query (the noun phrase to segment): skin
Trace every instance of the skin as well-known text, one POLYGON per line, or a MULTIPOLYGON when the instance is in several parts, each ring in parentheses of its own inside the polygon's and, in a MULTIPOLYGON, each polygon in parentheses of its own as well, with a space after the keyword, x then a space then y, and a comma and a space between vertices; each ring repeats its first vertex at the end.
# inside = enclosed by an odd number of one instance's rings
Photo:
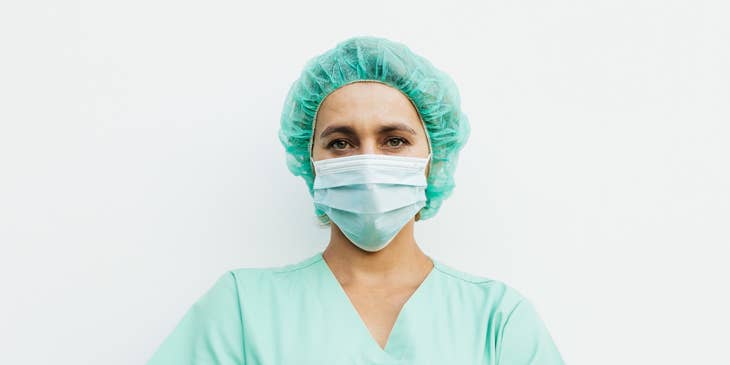
MULTIPOLYGON (((428 158, 429 148, 428 141, 416 109, 405 95, 395 88, 376 82, 356 82, 337 89, 325 98, 318 111, 314 134, 312 155, 314 161, 359 154, 382 154, 428 158), (397 122, 411 129, 415 134, 401 130, 380 132, 381 127, 391 124, 397 122), (349 132, 340 131, 321 137, 322 133, 337 126, 349 126, 353 130, 349 132)), ((414 225, 418 213, 402 228, 389 245, 377 252, 364 251, 350 241, 332 221, 330 241, 323 253, 323 257, 349 298, 373 338, 381 348, 385 348, 392 328, 403 306, 420 285, 433 268, 433 263, 419 247, 414 237, 414 225)), ((425 173, 428 177, 428 167, 425 173)))

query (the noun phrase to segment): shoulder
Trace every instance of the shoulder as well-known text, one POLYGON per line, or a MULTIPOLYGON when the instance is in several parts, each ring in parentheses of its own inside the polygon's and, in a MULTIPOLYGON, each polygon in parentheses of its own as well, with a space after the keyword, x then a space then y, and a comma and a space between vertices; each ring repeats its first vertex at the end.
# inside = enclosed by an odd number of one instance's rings
POLYGON ((534 363, 556 365, 564 365, 560 354, 531 300, 509 285, 501 281, 465 272, 441 263, 437 266, 444 297, 455 295, 458 299, 460 308, 471 314, 471 310, 482 316, 480 321, 485 327, 481 329, 487 336, 486 344, 490 353, 495 354, 498 364, 530 364, 534 363))
POLYGON ((236 284, 241 287, 245 286, 249 288, 270 286, 275 283, 295 279, 300 279, 313 271, 311 269, 322 257, 317 253, 286 264, 269 266, 253 267, 240 267, 227 270, 224 276, 229 275, 236 284))
POLYGON ((474 274, 457 268, 451 265, 434 259, 435 264, 435 268, 440 276, 440 280, 447 289, 456 290, 462 295, 466 295, 473 298, 483 306, 498 310, 504 314, 507 314, 516 308, 523 302, 528 300, 521 292, 504 282, 487 276, 474 274))
POLYGON ((290 263, 272 266, 254 267, 240 267, 227 270, 228 273, 235 277, 265 275, 273 275, 291 272, 303 269, 316 263, 321 259, 320 252, 295 261, 290 263))

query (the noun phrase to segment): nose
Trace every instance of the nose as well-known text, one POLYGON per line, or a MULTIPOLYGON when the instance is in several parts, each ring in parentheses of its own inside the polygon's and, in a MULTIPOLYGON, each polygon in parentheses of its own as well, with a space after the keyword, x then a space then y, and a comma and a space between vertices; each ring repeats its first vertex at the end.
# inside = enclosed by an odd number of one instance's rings
POLYGON ((376 147, 376 143, 374 140, 368 139, 363 139, 361 143, 360 153, 363 154, 377 154, 378 152, 376 147))

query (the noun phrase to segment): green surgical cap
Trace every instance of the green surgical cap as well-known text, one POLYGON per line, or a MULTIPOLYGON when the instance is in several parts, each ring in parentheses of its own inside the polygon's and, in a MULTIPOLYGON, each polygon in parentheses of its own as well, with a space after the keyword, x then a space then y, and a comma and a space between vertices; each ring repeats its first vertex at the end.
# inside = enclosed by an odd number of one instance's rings
MULTIPOLYGON (((460 96, 457 86, 450 76, 436 68, 426 59, 414 53, 404 44, 383 38, 370 36, 357 36, 340 42, 332 49, 307 61, 299 77, 292 85, 287 95, 282 112, 278 137, 286 151, 288 169, 296 176, 301 176, 307 184, 310 196, 313 196, 314 171, 310 159, 311 145, 316 114, 323 99, 337 89, 350 83, 360 81, 378 81, 399 90, 407 96, 416 108, 427 133, 432 154, 426 194, 427 202, 420 212, 420 220, 429 219, 437 213, 444 199, 450 196, 455 186, 453 175, 457 164, 459 151, 465 144, 470 134, 468 118, 460 109, 460 96)), ((329 224, 329 219, 323 211, 314 207, 315 213, 321 223, 329 224)))

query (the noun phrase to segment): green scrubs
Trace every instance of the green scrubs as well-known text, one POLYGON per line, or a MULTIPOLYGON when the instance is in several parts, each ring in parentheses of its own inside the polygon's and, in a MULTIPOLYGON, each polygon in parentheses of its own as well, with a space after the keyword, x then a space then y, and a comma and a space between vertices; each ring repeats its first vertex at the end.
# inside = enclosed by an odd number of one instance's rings
POLYGON ((435 267, 402 307, 383 350, 373 338, 349 298, 323 258, 321 251, 313 256, 286 266, 263 268, 243 268, 227 271, 193 305, 153 355, 146 365, 229 365, 390 364, 419 364, 562 365, 563 361, 547 330, 531 303, 514 290, 500 282, 458 271, 430 257, 435 267))

